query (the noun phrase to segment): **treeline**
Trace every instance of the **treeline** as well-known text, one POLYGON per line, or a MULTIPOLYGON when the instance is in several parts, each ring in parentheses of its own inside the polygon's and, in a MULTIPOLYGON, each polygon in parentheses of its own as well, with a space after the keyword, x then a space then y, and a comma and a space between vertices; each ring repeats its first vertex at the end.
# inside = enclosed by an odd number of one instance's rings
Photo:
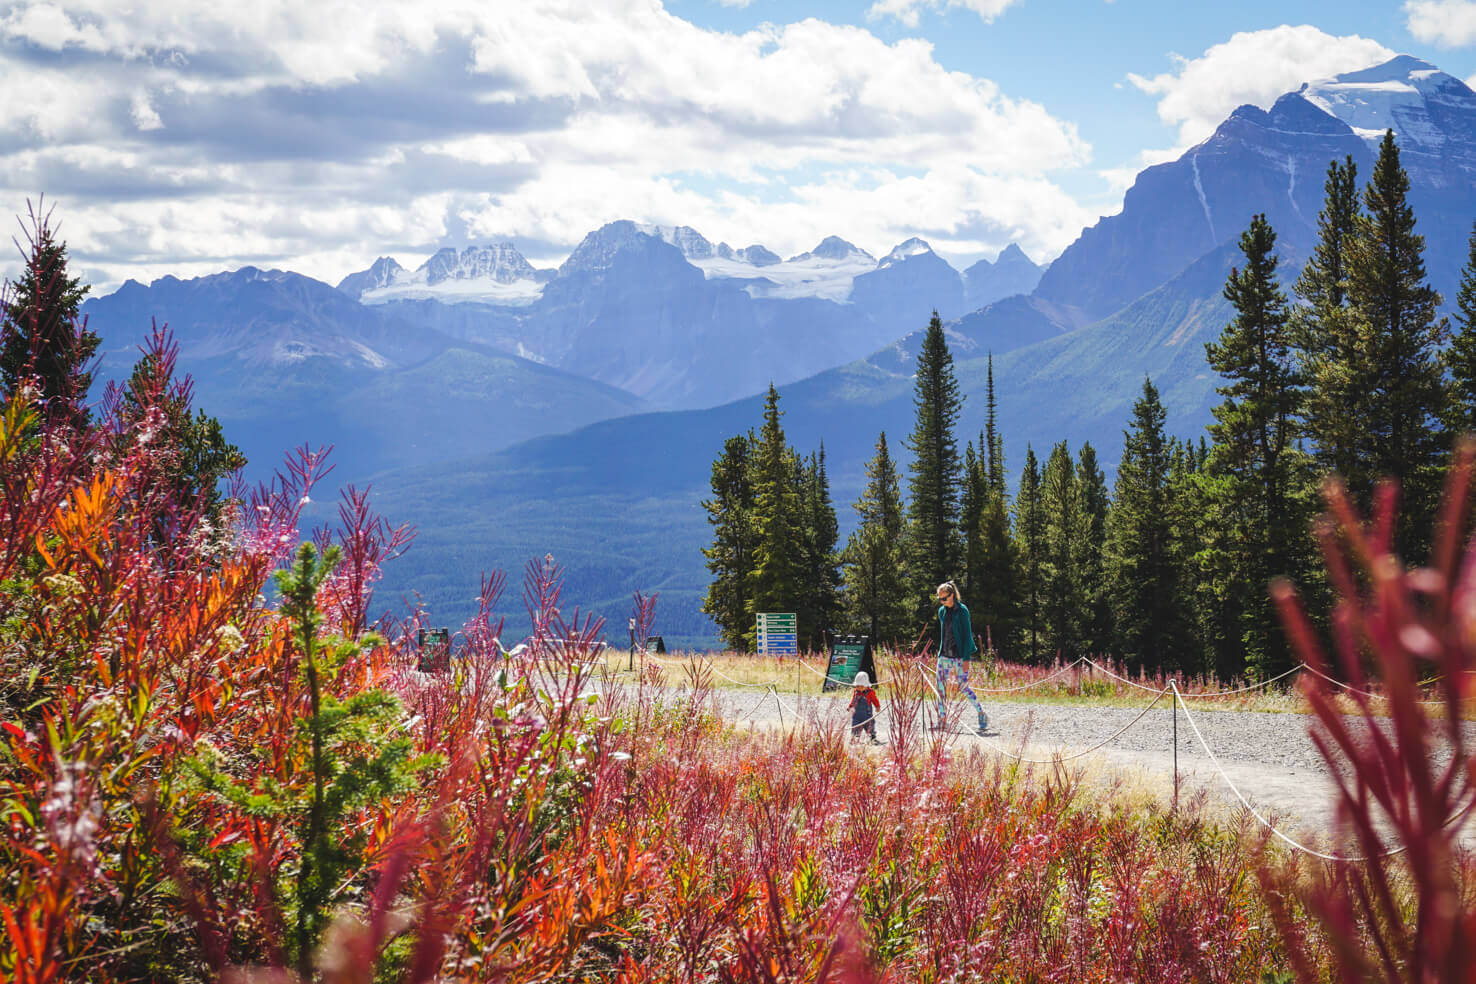
POLYGON ((1429 284, 1399 149, 1390 130, 1363 190, 1352 157, 1329 164, 1315 250, 1288 292, 1283 288, 1274 229, 1258 214, 1239 240, 1245 262, 1232 271, 1222 292, 1236 314, 1206 350, 1207 363, 1224 380, 1207 434, 1184 440, 1168 432, 1165 410, 1153 382, 1146 378, 1124 433, 1123 452, 1110 493, 1092 445, 1055 444, 1042 463, 1030 447, 1012 497, 1009 491, 989 360, 985 429, 960 449, 955 432, 962 400, 941 323, 935 312, 918 357, 906 497, 886 435, 880 433, 856 513, 860 525, 839 551, 822 454, 806 463, 783 443, 776 393, 771 386, 762 435, 732 438, 713 468, 713 497, 704 503, 716 533, 706 557, 714 578, 704 604, 730 646, 752 649, 755 611, 799 609, 802 632, 816 644, 824 627, 866 632, 880 641, 910 643, 929 627, 936 583, 957 580, 977 631, 1002 655, 1027 662, 1105 652, 1147 668, 1268 678, 1293 664, 1266 593, 1272 579, 1288 576, 1315 600, 1324 590, 1313 527, 1322 481, 1335 474, 1365 509, 1385 476, 1400 485, 1402 519, 1395 540, 1405 558, 1423 558, 1454 436, 1476 429, 1476 225, 1450 320, 1437 314, 1443 299, 1429 284))

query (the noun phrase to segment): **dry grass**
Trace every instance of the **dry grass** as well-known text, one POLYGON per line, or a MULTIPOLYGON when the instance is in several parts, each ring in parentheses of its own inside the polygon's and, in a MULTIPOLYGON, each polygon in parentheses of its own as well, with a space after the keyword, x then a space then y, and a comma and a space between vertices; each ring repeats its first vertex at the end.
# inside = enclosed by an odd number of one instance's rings
MULTIPOLYGON (((1140 709, 1167 685, 1167 675, 1131 674, 1119 665, 1107 663, 1113 672, 1132 680, 1132 685, 1085 666, 1062 673, 1062 665, 1033 666, 994 661, 993 665, 970 663, 970 685, 985 702, 1127 708, 1140 709)), ((826 655, 808 654, 797 657, 773 657, 735 652, 683 652, 660 656, 635 654, 635 673, 629 672, 630 658, 628 651, 606 650, 604 665, 618 681, 633 682, 646 666, 661 667, 673 685, 682 681, 689 665, 704 665, 711 670, 710 687, 720 690, 760 692, 770 687, 782 695, 830 698, 850 696, 846 687, 821 692, 826 655)), ((1174 676, 1180 691, 1198 710, 1298 714, 1311 714, 1311 707, 1301 690, 1304 673, 1247 693, 1210 697, 1205 694, 1247 686, 1246 680, 1224 682, 1208 676, 1174 676)), ((875 657, 883 695, 906 677, 909 689, 923 686, 922 679, 932 680, 931 664, 922 664, 924 679, 891 653, 884 651, 875 657)), ((1355 700, 1347 696, 1334 697, 1334 704, 1345 714, 1363 713, 1355 700)), ((1462 711, 1463 720, 1476 720, 1476 703, 1471 703, 1462 711)), ((1431 713, 1438 713, 1434 690, 1430 688, 1431 713)))

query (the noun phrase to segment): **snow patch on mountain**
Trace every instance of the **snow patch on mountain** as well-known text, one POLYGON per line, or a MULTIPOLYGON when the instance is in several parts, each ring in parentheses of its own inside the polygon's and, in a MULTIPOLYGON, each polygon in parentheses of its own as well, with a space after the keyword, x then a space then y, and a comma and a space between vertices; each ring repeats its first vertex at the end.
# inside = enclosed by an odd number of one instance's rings
POLYGON ((920 238, 913 237, 898 245, 885 256, 877 265, 878 269, 886 268, 902 262, 912 257, 933 252, 929 244, 920 238))
POLYGON ((377 264, 371 271, 375 276, 352 275, 340 285, 340 290, 351 282, 364 287, 358 297, 363 304, 379 304, 397 300, 435 300, 444 303, 488 303, 501 306, 526 306, 539 299, 549 275, 532 267, 511 243, 500 243, 486 246, 470 246, 459 252, 452 247, 439 250, 414 271, 406 271, 396 263, 391 270, 377 264))
POLYGON ((837 237, 831 236, 822 241, 815 249, 781 261, 766 249, 757 246, 738 251, 719 249, 706 258, 689 257, 689 262, 701 269, 707 279, 733 279, 747 282, 744 289, 754 298, 774 298, 778 299, 817 298, 844 303, 849 297, 856 277, 878 268, 877 261, 868 253, 837 237))
POLYGON ((1402 149, 1409 148, 1438 153, 1447 140, 1444 130, 1432 117, 1431 106, 1444 110, 1476 112, 1476 95, 1460 80, 1417 58, 1401 55, 1379 66, 1304 84, 1299 92, 1307 101, 1349 125, 1363 139, 1375 147, 1388 127, 1393 127, 1402 149))

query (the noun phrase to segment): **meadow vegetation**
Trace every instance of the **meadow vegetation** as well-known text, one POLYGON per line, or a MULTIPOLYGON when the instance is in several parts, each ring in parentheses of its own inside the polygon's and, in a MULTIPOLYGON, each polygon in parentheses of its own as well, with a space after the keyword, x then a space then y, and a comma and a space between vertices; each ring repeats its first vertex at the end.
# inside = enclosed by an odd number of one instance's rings
MULTIPOLYGON (((1387 961, 1387 980, 1461 980, 1473 868, 1445 834, 1472 797, 1469 755, 1451 778, 1397 752, 1421 747, 1430 719, 1399 714, 1399 748, 1370 753, 1328 742, 1355 765, 1348 796, 1366 814, 1387 802, 1396 841, 1420 851, 1365 866, 1318 862, 1275 847, 1259 829, 1130 805, 1084 792, 1078 775, 1060 766, 1031 771, 957 752, 925 727, 929 704, 921 689, 892 701, 892 740, 881 755, 852 752, 842 729, 816 721, 785 734, 739 732, 716 712, 707 670, 677 676, 653 667, 624 684, 593 661, 602 625, 563 604, 557 564, 530 563, 522 590, 535 635, 522 655, 507 658, 498 643, 501 576, 483 581, 480 613, 460 631, 448 670, 422 672, 417 617, 369 619, 377 570, 409 536, 375 516, 364 493, 344 492, 337 529, 302 534, 297 520, 328 467, 320 453, 296 452, 271 486, 242 496, 236 509, 215 515, 165 482, 172 450, 152 439, 155 411, 121 417, 107 404, 95 425, 45 424, 21 392, 6 402, 0 441, 3 478, 0 767, 4 767, 0 971, 17 982, 207 980, 1217 981, 1371 979, 1360 960, 1387 961)), ((1452 680, 1471 667, 1476 576, 1455 577, 1456 550, 1432 570, 1389 570, 1379 542, 1357 540, 1375 577, 1352 581, 1342 624, 1380 645, 1408 646, 1452 680), (1427 600, 1416 608, 1392 604, 1412 590, 1427 600)), ((1416 693, 1405 664, 1374 648, 1393 703, 1416 693)), ((1384 848, 1388 826, 1363 830, 1350 810, 1355 847, 1384 848)), ((1357 673, 1356 660, 1323 669, 1357 673)))

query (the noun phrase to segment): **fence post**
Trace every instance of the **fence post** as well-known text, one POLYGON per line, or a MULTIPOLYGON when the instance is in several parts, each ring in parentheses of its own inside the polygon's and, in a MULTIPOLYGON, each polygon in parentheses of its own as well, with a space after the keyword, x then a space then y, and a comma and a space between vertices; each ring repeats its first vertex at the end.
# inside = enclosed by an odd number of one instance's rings
POLYGON ((1173 720, 1173 767, 1174 773, 1173 796, 1173 810, 1176 814, 1179 798, 1179 777, 1177 747, 1177 724, 1178 690, 1175 682, 1170 678, 1170 684, 1174 697, 1172 708, 1173 720))

